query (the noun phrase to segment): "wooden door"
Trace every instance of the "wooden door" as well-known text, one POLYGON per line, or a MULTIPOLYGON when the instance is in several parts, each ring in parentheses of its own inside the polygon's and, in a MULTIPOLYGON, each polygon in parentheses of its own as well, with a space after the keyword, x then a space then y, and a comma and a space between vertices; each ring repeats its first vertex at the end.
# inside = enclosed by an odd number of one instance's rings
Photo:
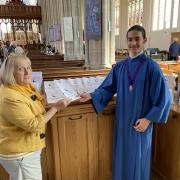
MULTIPOLYGON (((61 179, 64 180, 97 180, 98 168, 98 153, 97 130, 97 117, 95 113, 89 113, 85 114, 80 114, 68 116, 60 117, 57 121, 59 139, 57 143, 59 144, 59 149, 60 159, 57 159, 60 163, 59 171, 61 172, 61 179)), ((55 178, 59 180, 60 178, 57 177, 55 178)))
POLYGON ((111 180, 112 178, 112 153, 113 135, 113 128, 114 124, 113 122, 114 116, 114 112, 112 111, 104 111, 103 114, 98 116, 98 146, 99 162, 98 179, 96 180, 111 180))

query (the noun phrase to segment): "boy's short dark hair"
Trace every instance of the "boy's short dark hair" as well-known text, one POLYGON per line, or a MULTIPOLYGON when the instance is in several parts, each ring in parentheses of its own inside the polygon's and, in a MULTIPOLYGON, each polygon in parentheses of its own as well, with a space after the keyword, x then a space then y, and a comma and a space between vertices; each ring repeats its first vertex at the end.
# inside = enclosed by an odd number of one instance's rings
POLYGON ((135 26, 130 27, 127 32, 126 37, 127 39, 128 37, 128 33, 131 31, 136 31, 141 32, 144 39, 146 39, 146 32, 144 28, 142 26, 138 25, 133 25, 135 26))

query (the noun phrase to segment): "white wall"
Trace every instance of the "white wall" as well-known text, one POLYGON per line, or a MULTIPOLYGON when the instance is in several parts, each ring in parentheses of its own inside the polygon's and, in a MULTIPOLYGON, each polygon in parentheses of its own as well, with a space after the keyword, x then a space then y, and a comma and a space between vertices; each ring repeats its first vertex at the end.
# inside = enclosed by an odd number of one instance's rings
POLYGON ((168 50, 169 48, 169 46, 171 42, 171 32, 169 31, 158 31, 154 32, 151 32, 151 33, 148 40, 147 47, 151 47, 158 48, 161 50, 168 50))
MULTIPOLYGON (((157 48, 156 47, 160 49, 161 50, 169 50, 169 47, 171 43, 171 33, 174 32, 180 32, 180 1, 179 3, 179 8, 178 21, 177 28, 171 29, 166 29, 159 31, 152 31, 152 14, 151 16, 150 20, 149 33, 149 40, 148 47, 153 47, 157 48)), ((153 3, 151 3, 151 11, 150 13, 151 15, 153 11, 153 7, 152 9, 153 3)), ((148 7, 144 7, 146 8, 144 10, 146 11, 148 7)), ((146 1, 148 0, 144 0, 146 1)), ((154 0, 150 0, 152 1, 154 0)))
MULTIPOLYGON (((144 10, 143 21, 143 25, 145 28, 147 33, 147 37, 148 41, 147 42, 146 47, 158 48, 161 50, 168 50, 171 42, 171 32, 180 32, 180 4, 179 2, 179 7, 178 24, 177 28, 168 30, 156 31, 152 31, 152 22, 153 0, 144 0, 144 10)), ((123 26, 125 25, 124 23, 125 19, 128 23, 128 17, 127 10, 124 10, 128 8, 128 4, 124 2, 127 2, 127 0, 120 0, 120 11, 121 11, 125 11, 123 13, 123 20, 120 18, 120 25, 121 29, 126 29, 128 28, 123 26)), ((127 48, 125 38, 124 33, 117 36, 116 35, 115 47, 118 48, 127 48), (121 43, 122 42, 124 43, 121 43)), ((122 13, 120 12, 120 17, 122 16, 122 13)), ((122 33, 122 31, 119 32, 122 33)))

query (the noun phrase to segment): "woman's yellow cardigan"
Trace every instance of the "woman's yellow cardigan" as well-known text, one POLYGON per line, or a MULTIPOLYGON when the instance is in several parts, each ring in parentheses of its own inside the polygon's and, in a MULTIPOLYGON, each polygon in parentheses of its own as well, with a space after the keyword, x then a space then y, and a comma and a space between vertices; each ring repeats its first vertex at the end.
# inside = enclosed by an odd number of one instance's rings
POLYGON ((40 104, 39 100, 33 100, 27 95, 14 90, 7 87, 1 87, 0 90, 0 154, 7 155, 11 155, 26 152, 30 152, 35 151, 41 149, 45 146, 45 140, 44 136, 42 136, 45 132, 45 120, 43 116, 44 110, 40 104))

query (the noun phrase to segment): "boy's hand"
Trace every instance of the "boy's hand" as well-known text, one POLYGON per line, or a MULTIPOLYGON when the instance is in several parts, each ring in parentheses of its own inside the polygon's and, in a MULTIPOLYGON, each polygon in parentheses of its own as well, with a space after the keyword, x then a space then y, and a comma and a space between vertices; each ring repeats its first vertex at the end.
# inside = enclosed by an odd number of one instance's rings
POLYGON ((148 127, 150 123, 150 121, 148 119, 144 118, 140 119, 138 119, 135 124, 135 126, 133 126, 136 131, 141 132, 145 132, 148 127))
POLYGON ((83 94, 79 94, 80 98, 79 101, 81 102, 85 102, 91 99, 91 95, 88 93, 81 93, 83 94))

